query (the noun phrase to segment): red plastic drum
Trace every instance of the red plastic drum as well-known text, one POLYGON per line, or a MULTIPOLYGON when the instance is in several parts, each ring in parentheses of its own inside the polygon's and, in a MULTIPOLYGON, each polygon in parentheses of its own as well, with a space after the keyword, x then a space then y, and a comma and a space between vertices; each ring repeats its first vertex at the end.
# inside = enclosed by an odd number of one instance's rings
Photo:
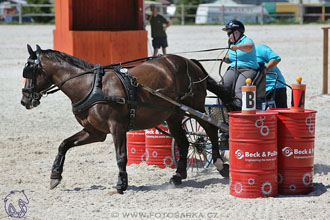
POLYGON ((272 111, 278 112, 278 151, 279 153, 278 174, 279 194, 306 194, 312 191, 313 180, 314 158, 315 121, 316 111, 312 110, 306 110, 303 112, 293 112, 289 109, 272 109, 272 111))
MULTIPOLYGON (((171 150, 172 142, 172 137, 166 135, 160 132, 154 128, 146 130, 146 145, 147 159, 146 163, 149 165, 156 165, 160 168, 165 168, 167 167, 174 168, 176 167, 173 159, 171 150)), ((169 132, 168 128, 167 128, 163 126, 158 126, 158 127, 167 132, 169 132)))
POLYGON ((277 196, 278 192, 277 177, 277 123, 276 112, 271 112, 257 111, 256 114, 243 114, 239 112, 233 112, 229 113, 229 127, 230 171, 230 194, 237 197, 247 198, 268 197, 277 196))
POLYGON ((143 130, 141 131, 130 131, 126 133, 127 139, 127 154, 128 160, 127 165, 136 164, 138 164, 146 160, 145 143, 145 131, 143 130))

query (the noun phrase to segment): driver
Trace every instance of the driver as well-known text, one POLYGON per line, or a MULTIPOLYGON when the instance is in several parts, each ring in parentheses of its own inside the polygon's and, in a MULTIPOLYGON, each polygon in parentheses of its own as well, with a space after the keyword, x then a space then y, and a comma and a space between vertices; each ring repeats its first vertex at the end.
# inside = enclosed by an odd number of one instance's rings
POLYGON ((259 66, 257 61, 256 52, 255 46, 253 41, 244 34, 245 30, 243 23, 237 20, 230 20, 222 30, 227 32, 229 47, 230 48, 228 53, 223 60, 227 63, 231 63, 230 68, 226 72, 222 80, 224 85, 232 87, 235 93, 234 105, 241 107, 241 103, 242 95, 241 88, 245 83, 245 79, 249 78, 253 79, 256 75, 259 66))

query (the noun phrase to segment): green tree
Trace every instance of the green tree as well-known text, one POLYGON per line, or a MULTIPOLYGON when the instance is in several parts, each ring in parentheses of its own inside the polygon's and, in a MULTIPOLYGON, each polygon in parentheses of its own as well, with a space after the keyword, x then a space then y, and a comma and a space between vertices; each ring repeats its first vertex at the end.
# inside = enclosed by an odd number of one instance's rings
MULTIPOLYGON (((52 8, 48 7, 23 7, 23 14, 33 13, 36 14, 44 14, 42 13, 48 14, 52 12, 52 8)), ((49 23, 52 19, 53 21, 53 17, 43 16, 33 16, 33 18, 36 22, 41 23, 49 23)), ((27 3, 30 4, 51 4, 49 0, 28 0, 27 3)))
MULTIPOLYGON (((196 15, 197 7, 200 4, 202 4, 210 1, 202 0, 180 0, 176 2, 176 5, 180 6, 180 5, 184 4, 182 5, 189 6, 187 7, 185 7, 184 11, 185 15, 196 15), (195 7, 189 7, 190 6, 197 6, 195 7)), ((194 22, 195 20, 195 18, 193 17, 187 17, 186 16, 185 21, 190 22, 194 22)), ((181 15, 181 10, 177 10, 177 15, 181 15)), ((179 20, 181 21, 181 17, 179 16, 179 20)))

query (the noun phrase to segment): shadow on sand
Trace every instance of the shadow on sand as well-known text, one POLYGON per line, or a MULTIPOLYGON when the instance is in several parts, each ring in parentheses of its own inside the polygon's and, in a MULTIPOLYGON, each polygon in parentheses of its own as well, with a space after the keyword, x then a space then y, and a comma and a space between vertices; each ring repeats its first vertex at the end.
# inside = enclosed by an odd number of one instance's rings
POLYGON ((179 188, 184 188, 188 187, 195 188, 203 188, 210 185, 215 184, 223 184, 227 185, 229 184, 229 180, 227 179, 215 178, 205 179, 207 180, 198 181, 193 179, 187 180, 183 180, 182 184, 178 186, 176 186, 168 182, 163 183, 158 185, 146 186, 135 186, 133 185, 128 187, 128 190, 141 191, 152 191, 165 190, 179 188))
POLYGON ((315 164, 314 167, 314 174, 321 174, 328 175, 328 174, 330 171, 330 167, 329 165, 319 164, 315 164))

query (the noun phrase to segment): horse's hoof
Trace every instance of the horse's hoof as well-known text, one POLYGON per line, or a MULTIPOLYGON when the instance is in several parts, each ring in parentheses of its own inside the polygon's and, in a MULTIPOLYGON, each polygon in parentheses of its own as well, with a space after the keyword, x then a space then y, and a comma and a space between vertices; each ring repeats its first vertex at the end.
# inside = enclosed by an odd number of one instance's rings
POLYGON ((128 183, 127 172, 126 172, 123 171, 119 172, 117 185, 116 187, 117 191, 119 194, 123 194, 123 192, 127 190, 128 186, 128 183))
POLYGON ((60 184, 61 180, 62 179, 51 179, 50 185, 50 189, 53 189, 60 184))
POLYGON ((170 180, 170 183, 176 185, 181 185, 182 183, 182 178, 179 174, 175 174, 175 176, 174 174, 170 180))
POLYGON ((117 193, 123 195, 124 194, 124 190, 118 189, 117 188, 117 193))
POLYGON ((223 164, 223 169, 219 170, 218 170, 221 175, 226 178, 230 177, 229 176, 229 165, 227 164, 223 164))

